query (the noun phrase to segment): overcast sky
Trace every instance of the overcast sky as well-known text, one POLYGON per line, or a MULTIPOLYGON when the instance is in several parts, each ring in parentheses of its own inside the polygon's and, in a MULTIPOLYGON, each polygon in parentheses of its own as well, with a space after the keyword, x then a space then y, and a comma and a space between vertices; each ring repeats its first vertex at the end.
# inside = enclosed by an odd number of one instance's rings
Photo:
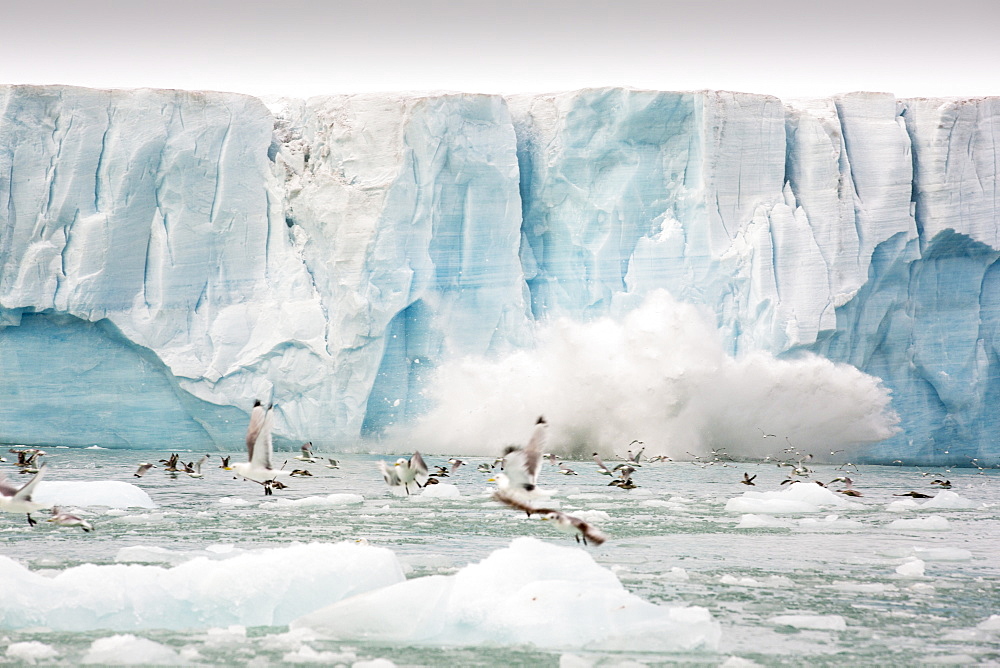
POLYGON ((295 96, 397 90, 457 90, 473 92, 543 92, 612 85, 666 90, 721 89, 774 94, 780 97, 821 96, 856 90, 889 91, 901 97, 1000 95, 1000 2, 993 0, 948 2, 828 0, 661 1, 525 0, 452 2, 417 0, 326 1, 309 0, 162 2, 87 0, 22 1, 6 3, 0 24, 0 83, 69 84, 96 87, 149 87, 206 89, 295 96))

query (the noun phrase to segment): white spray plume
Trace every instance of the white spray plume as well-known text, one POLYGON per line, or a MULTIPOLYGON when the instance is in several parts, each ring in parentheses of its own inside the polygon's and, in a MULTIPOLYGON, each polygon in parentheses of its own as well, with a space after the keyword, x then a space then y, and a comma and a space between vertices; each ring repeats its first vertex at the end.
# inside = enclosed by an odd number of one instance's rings
POLYGON ((623 455, 633 440, 643 441, 646 456, 663 455, 686 460, 721 448, 731 456, 757 458, 778 454, 790 444, 805 453, 820 453, 882 440, 895 433, 898 418, 890 406, 890 392, 879 380, 849 365, 835 363, 812 354, 785 361, 760 351, 735 359, 725 353, 717 330, 695 306, 676 301, 667 291, 653 292, 642 304, 618 321, 607 318, 585 323, 561 319, 542 329, 536 349, 518 351, 500 359, 466 358, 442 364, 428 390, 434 406, 409 432, 410 443, 424 451, 493 456, 508 444, 525 443, 539 414, 550 422, 549 448, 563 455, 589 457, 592 451, 623 455))

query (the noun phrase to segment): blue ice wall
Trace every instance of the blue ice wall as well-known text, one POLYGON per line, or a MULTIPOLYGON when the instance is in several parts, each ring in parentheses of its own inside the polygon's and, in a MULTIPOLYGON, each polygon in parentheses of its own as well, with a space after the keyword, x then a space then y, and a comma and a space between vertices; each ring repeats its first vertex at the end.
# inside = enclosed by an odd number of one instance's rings
POLYGON ((179 387, 175 378, 154 354, 128 341, 108 321, 88 322, 71 316, 48 313, 9 314, 19 324, 0 329, 0 374, 6 391, 0 404, 0 444, 56 445, 189 450, 220 449, 231 452, 241 450, 250 406, 239 408, 212 404, 195 398, 179 387))
POLYGON ((998 462, 996 325, 1000 312, 995 262, 1000 243, 998 193, 1000 100, 899 100, 886 93, 861 93, 788 103, 769 96, 717 91, 671 92, 600 89, 545 95, 352 95, 268 102, 234 94, 0 86, 0 317, 5 369, 0 399, 4 440, 148 448, 169 437, 227 449, 254 398, 274 400, 281 408, 275 431, 285 438, 341 448, 411 421, 429 405, 423 391, 434 367, 465 355, 498 355, 533 345, 537 326, 563 316, 581 321, 626 310, 660 288, 713 314, 726 347, 733 356, 762 350, 779 356, 814 351, 880 377, 891 390, 903 431, 862 451, 868 462, 957 463, 998 462), (44 379, 21 371, 36 352, 75 400, 60 402, 58 418, 33 420, 49 400, 44 379), (114 405, 118 388, 148 387, 128 412, 114 405))

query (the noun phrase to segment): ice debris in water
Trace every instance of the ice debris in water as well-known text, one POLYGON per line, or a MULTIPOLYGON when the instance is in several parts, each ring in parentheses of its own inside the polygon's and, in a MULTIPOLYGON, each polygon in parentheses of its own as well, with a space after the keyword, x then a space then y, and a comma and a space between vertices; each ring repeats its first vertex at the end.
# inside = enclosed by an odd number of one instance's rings
POLYGON ((846 500, 844 496, 835 493, 824 487, 808 482, 801 482, 779 491, 758 492, 750 491, 744 492, 742 496, 731 499, 726 503, 726 511, 755 514, 810 513, 820 512, 827 507, 847 508, 858 507, 858 504, 846 500))
POLYGON ((589 554, 580 548, 553 545, 525 536, 451 576, 436 575, 413 579, 348 599, 292 621, 291 628, 310 628, 327 637, 344 640, 362 638, 372 641, 441 646, 507 645, 526 644, 552 649, 660 651, 716 649, 722 631, 704 607, 661 607, 627 592, 611 571, 597 564, 589 554))
POLYGON ((949 522, 945 517, 933 517, 895 520, 889 523, 888 527, 892 529, 914 531, 940 531, 949 529, 949 522))
POLYGON ((5 654, 8 660, 33 665, 38 661, 45 661, 59 656, 58 651, 48 645, 38 641, 27 641, 25 642, 16 642, 9 645, 6 650, 5 654))
POLYGON ((145 491, 133 484, 120 481, 60 481, 44 480, 39 482, 33 497, 35 501, 43 504, 73 507, 87 507, 100 506, 119 509, 134 507, 151 509, 158 507, 145 491))
POLYGON ((842 631, 847 629, 846 620, 841 615, 819 615, 799 614, 797 615, 782 615, 773 617, 769 620, 772 624, 780 626, 789 626, 799 629, 819 630, 842 631))
POLYGON ((295 499, 279 498, 259 505, 261 509, 295 507, 319 507, 324 506, 335 507, 360 504, 364 502, 364 498, 361 494, 343 493, 335 493, 323 497, 317 496, 312 496, 299 499, 295 499))
POLYGON ((100 565, 86 564, 57 572, 52 576, 36 573, 10 558, 0 556, 0 627, 14 629, 43 626, 58 630, 184 628, 238 624, 252 626, 284 624, 292 619, 352 595, 397 583, 404 578, 399 562, 391 550, 348 542, 333 544, 304 544, 239 553, 223 560, 199 556, 173 567, 129 564, 100 565))
POLYGON ((925 572, 925 562, 915 557, 910 557, 895 569, 896 573, 903 577, 923 577, 925 572))
POLYGON ((122 634, 99 639, 94 641, 81 660, 82 664, 121 665, 177 665, 183 663, 179 653, 167 646, 149 639, 137 637, 131 634, 122 634))

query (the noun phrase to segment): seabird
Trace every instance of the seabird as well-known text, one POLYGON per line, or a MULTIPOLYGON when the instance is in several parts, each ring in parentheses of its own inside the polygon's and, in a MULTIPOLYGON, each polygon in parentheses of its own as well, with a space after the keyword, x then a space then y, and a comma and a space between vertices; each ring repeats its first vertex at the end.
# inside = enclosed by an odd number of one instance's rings
POLYGON ((164 464, 164 470, 171 473, 175 473, 179 471, 178 467, 179 459, 179 453, 172 453, 169 459, 162 459, 158 461, 164 464))
POLYGON ((239 476, 263 485, 265 490, 265 495, 271 495, 274 488, 281 489, 286 487, 276 479, 280 476, 289 476, 290 472, 272 469, 271 460, 274 451, 271 432, 273 420, 273 403, 265 410, 259 400, 254 403, 245 440, 248 451, 248 462, 234 464, 232 468, 239 476))
POLYGON ((548 424, 541 415, 537 420, 527 446, 509 446, 505 449, 502 461, 503 472, 496 476, 496 481, 500 490, 516 493, 533 492, 536 488, 540 465, 542 449, 546 441, 548 424))
POLYGON ((143 463, 139 465, 138 470, 134 473, 134 477, 141 477, 151 468, 156 468, 155 464, 147 463, 143 463))
POLYGON ((758 475, 751 476, 745 471, 743 475, 743 480, 740 481, 741 483, 746 485, 755 486, 755 484, 753 481, 758 475))
POLYGON ((492 465, 485 463, 480 463, 477 467, 477 471, 484 473, 492 473, 492 465))
POLYGON ((558 510, 549 508, 535 508, 518 500, 498 489, 493 495, 492 498, 512 508, 526 512, 527 516, 537 515, 543 520, 550 520, 556 523, 557 528, 566 532, 573 533, 577 542, 582 541, 585 545, 589 542, 599 545, 606 541, 606 535, 588 523, 581 519, 558 510))
POLYGON ((327 468, 332 469, 339 469, 339 462, 336 460, 331 458, 327 458, 328 462, 326 465, 327 468))
POLYGON ((19 513, 25 513, 30 527, 38 523, 31 517, 31 513, 48 507, 44 504, 32 501, 31 497, 34 490, 46 470, 44 464, 24 486, 17 487, 9 483, 4 475, 0 471, 0 512, 19 513))
POLYGON ((578 475, 574 470, 569 468, 564 462, 559 464, 560 473, 564 475, 578 475))
POLYGON ((612 471, 608 468, 599 456, 597 452, 593 452, 593 457, 598 466, 598 472, 601 474, 610 476, 613 475, 612 471))
POLYGON ((836 482, 841 482, 845 485, 844 489, 834 490, 838 493, 841 493, 848 496, 856 497, 860 497, 864 495, 860 491, 853 489, 853 482, 851 478, 844 476, 836 478, 829 484, 836 482))
POLYGON ((221 463, 219 467, 225 470, 232 470, 232 467, 230 465, 230 460, 231 456, 221 457, 221 463))
POLYGON ((415 484, 417 488, 423 487, 429 479, 428 469, 420 453, 416 451, 409 459, 403 458, 398 458, 391 467, 384 461, 379 461, 379 467, 386 482, 394 493, 398 493, 398 488, 402 487, 407 495, 410 495, 409 484, 415 484))
POLYGON ((93 530, 93 526, 88 522, 78 516, 62 511, 57 507, 52 507, 52 517, 45 521, 54 523, 60 526, 65 526, 69 527, 78 526, 85 532, 89 532, 93 530))
POLYGON ((455 458, 451 458, 447 460, 451 466, 450 473, 454 473, 458 468, 464 464, 463 460, 455 458))
POLYGON ((185 471, 191 478, 200 478, 204 477, 201 470, 204 463, 210 457, 206 453, 201 459, 196 462, 187 464, 185 467, 185 471))
POLYGON ((936 479, 930 483, 932 485, 936 485, 944 489, 948 489, 952 487, 952 485, 949 480, 944 480, 936 479))
POLYGON ((314 459, 312 451, 312 442, 311 441, 304 443, 301 447, 301 454, 294 456, 295 459, 309 463, 313 463, 314 459))
POLYGON ((290 476, 307 477, 312 477, 312 474, 308 470, 302 469, 295 469, 291 471, 290 476))
POLYGON ((449 477, 449 467, 443 466, 435 466, 435 472, 428 474, 432 477, 449 477))
POLYGON ((627 450, 628 454, 626 460, 634 465, 639 466, 642 453, 645 449, 642 441, 637 440, 633 440, 629 445, 638 444, 642 447, 633 455, 631 450, 627 450))
POLYGON ((908 496, 908 497, 925 499, 934 498, 930 495, 929 495, 913 491, 908 492, 900 494, 893 494, 893 496, 908 496))

